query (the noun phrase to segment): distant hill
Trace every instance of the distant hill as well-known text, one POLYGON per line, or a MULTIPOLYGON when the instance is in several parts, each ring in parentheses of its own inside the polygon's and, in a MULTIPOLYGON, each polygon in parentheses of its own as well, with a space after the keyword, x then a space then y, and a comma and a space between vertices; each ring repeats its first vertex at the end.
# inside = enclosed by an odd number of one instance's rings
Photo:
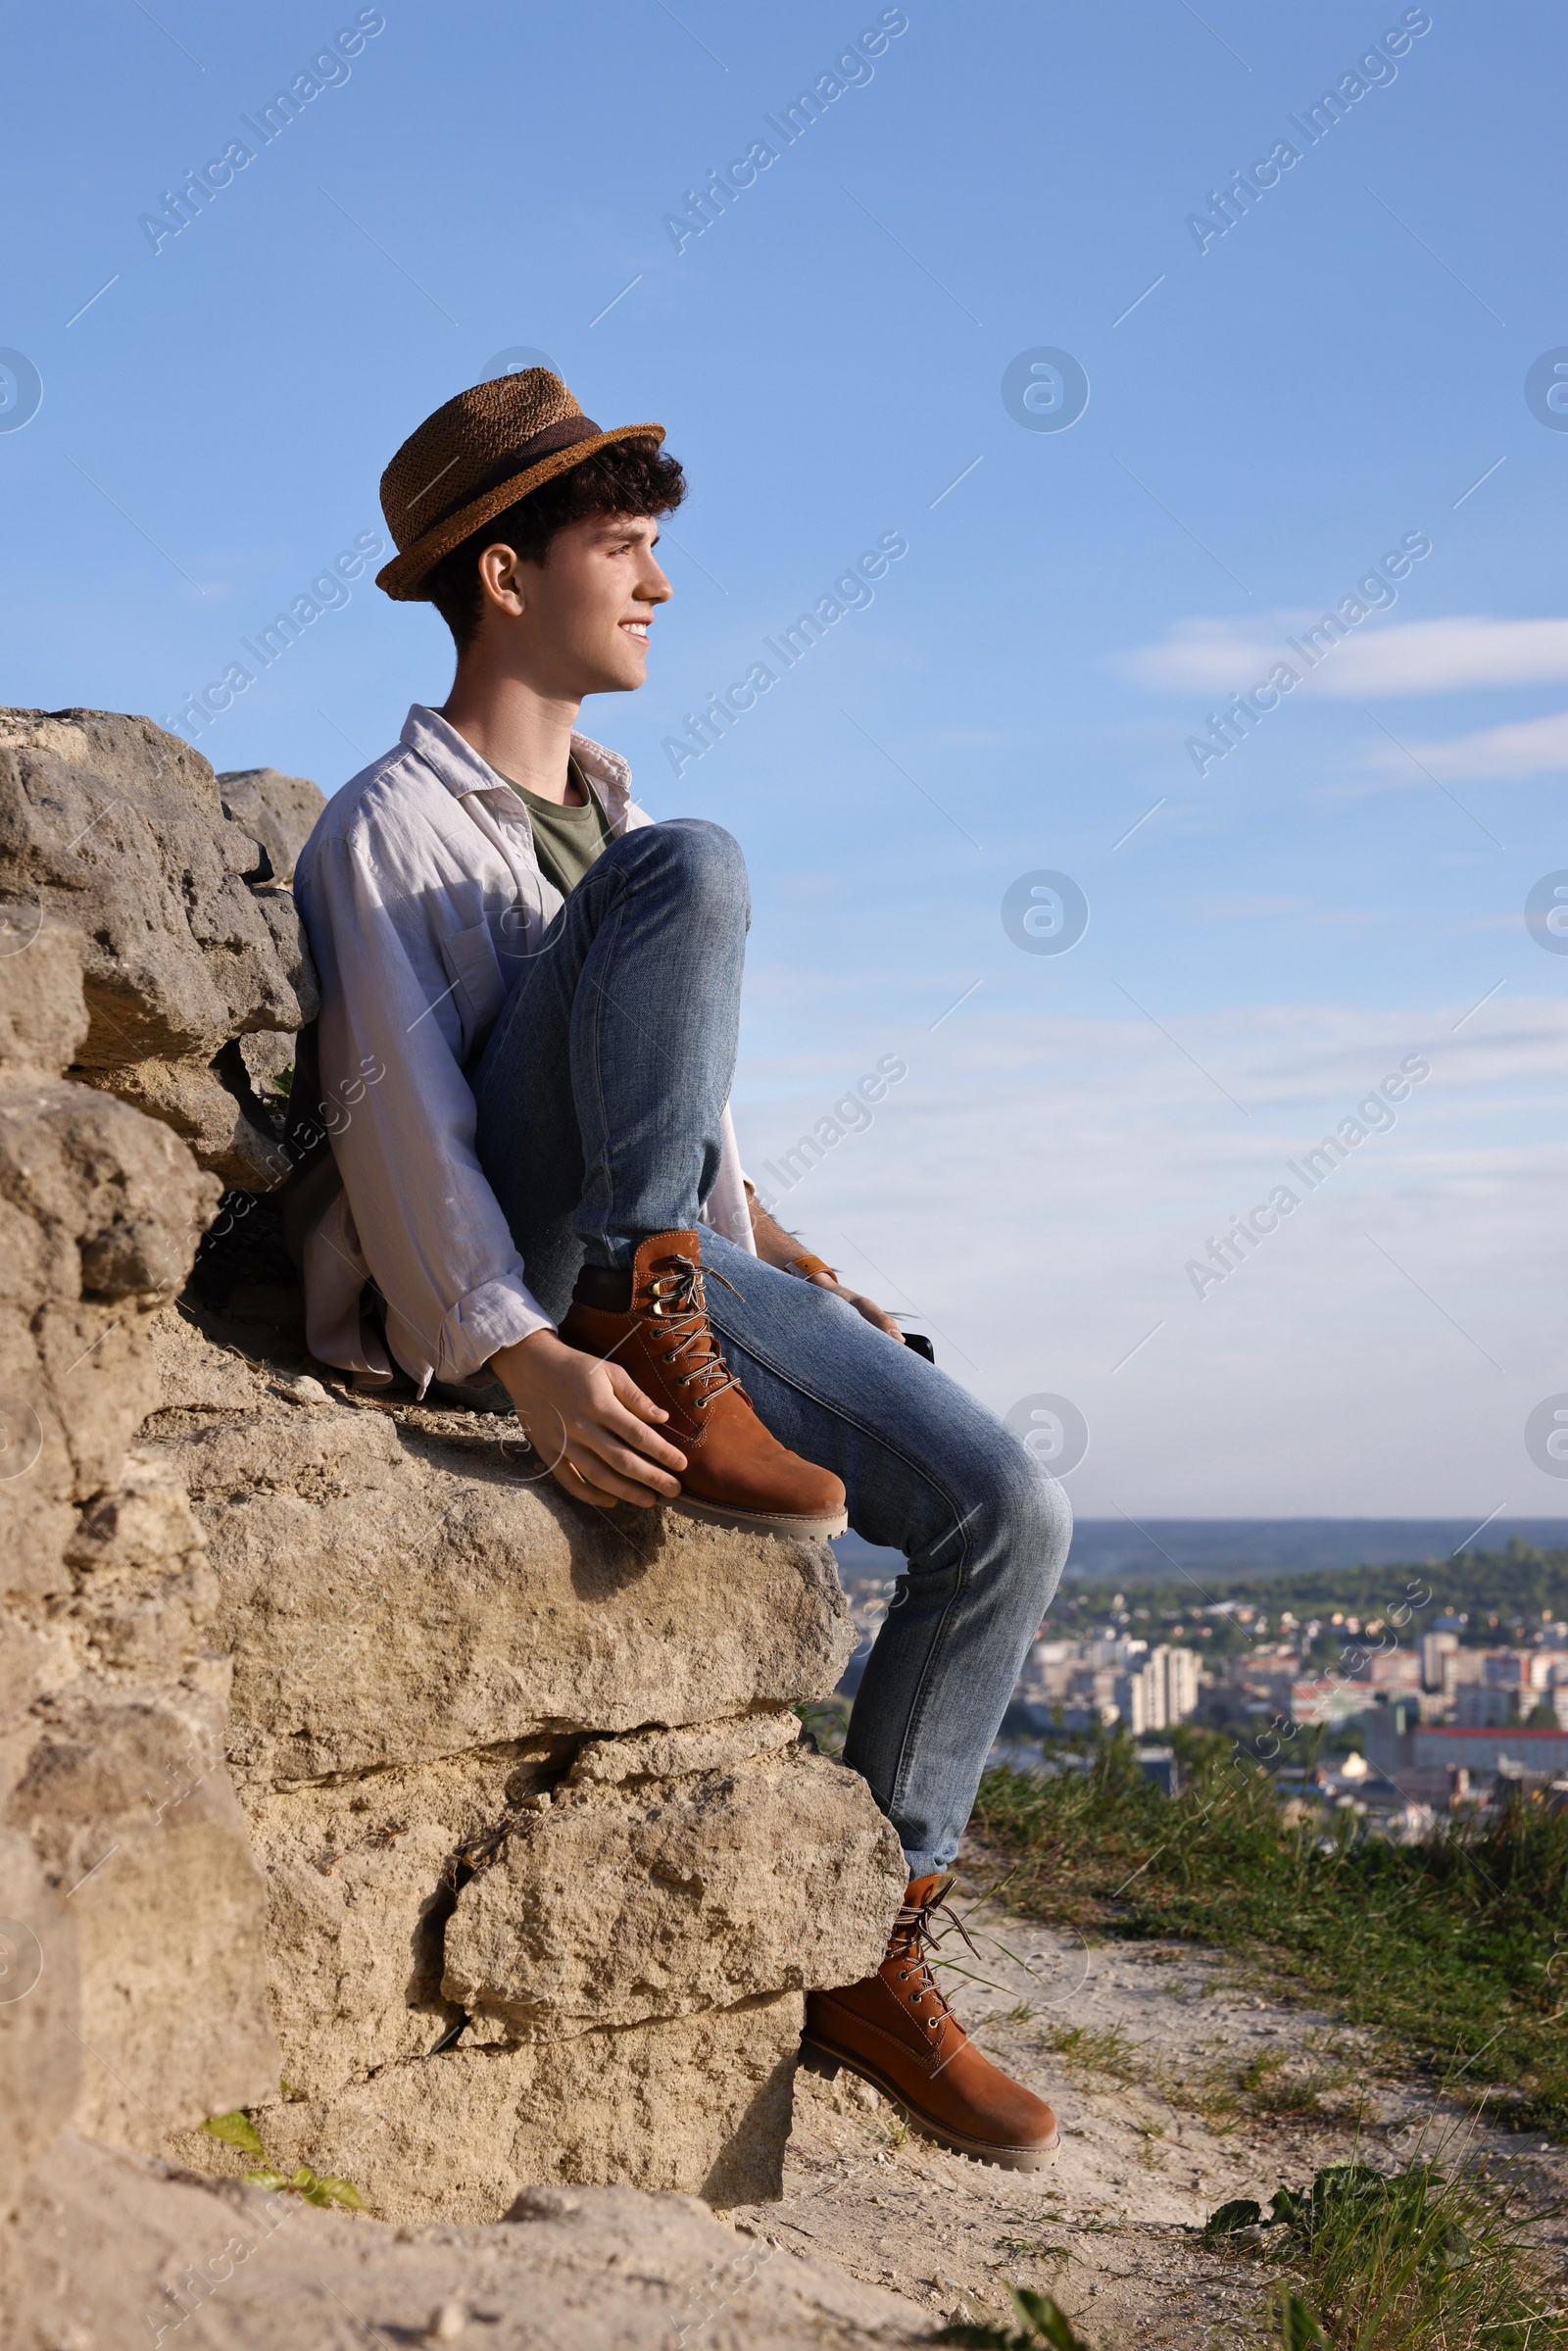
MULTIPOLYGON (((1084 1518, 1077 1522, 1065 1576, 1067 1582, 1104 1580, 1163 1583, 1180 1569, 1225 1581, 1250 1581, 1370 1566, 1446 1562, 1479 1540, 1488 1551, 1501 1551, 1515 1539, 1541 1551, 1568 1551, 1568 1519, 1528 1519, 1502 1515, 1481 1528, 1476 1520, 1399 1519, 1147 1519, 1136 1525, 1125 1519, 1084 1518)), ((845 1576, 865 1581, 899 1572, 900 1556, 848 1535, 834 1545, 845 1576)))

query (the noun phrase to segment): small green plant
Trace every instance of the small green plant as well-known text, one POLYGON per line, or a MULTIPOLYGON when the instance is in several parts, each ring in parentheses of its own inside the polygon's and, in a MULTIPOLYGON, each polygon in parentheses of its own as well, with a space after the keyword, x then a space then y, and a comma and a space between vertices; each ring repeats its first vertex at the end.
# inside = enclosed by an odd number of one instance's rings
POLYGON ((935 2334, 934 2341, 968 2346, 970 2351, 1040 2351, 1043 2345, 1051 2351, 1090 2351, 1053 2297, 1020 2287, 1008 2288, 1020 2326, 1015 2329, 966 2323, 950 2325, 935 2334))
POLYGON ((253 2120, 242 2109, 207 2119, 201 2128, 211 2136, 260 2160, 261 2168, 242 2175, 248 2182, 275 2191, 286 2190, 297 2194, 305 2201, 321 2208, 340 2206, 357 2211, 364 2210, 363 2200, 352 2182, 338 2176, 317 2174, 311 2166, 301 2165, 286 2176, 268 2165, 265 2147, 253 2120))
POLYGON ((846 1739, 849 1715, 849 1700, 831 1697, 822 1701, 801 1701, 792 1709, 801 1720, 809 1739, 819 1752, 830 1757, 841 1756, 846 1739))
POLYGON ((1058 2026, 1051 2029, 1046 2035, 1046 2044, 1051 2050, 1089 2071, 1105 2075, 1124 2082, 1135 2081, 1139 2071, 1135 2047, 1125 2039, 1122 2026, 1118 2024, 1105 2030, 1094 2031, 1087 2028, 1058 2026))
POLYGON ((1473 2172, 1446 2179, 1429 2162, 1387 2175, 1358 2160, 1323 2167, 1305 2189, 1278 2188, 1266 2213, 1254 2199, 1235 2199, 1211 2213, 1202 2232, 1205 2243, 1282 2259, 1294 2276, 1275 2289, 1276 2340, 1292 2351, 1324 2343, 1339 2351, 1541 2351, 1568 2343, 1568 2322, 1545 2303, 1519 2228, 1483 2177, 1473 2172))
POLYGON ((1277 2331, 1276 2339, 1282 2351, 1314 2351, 1326 2342, 1322 2328, 1306 2304, 1283 2283, 1275 2287, 1273 2301, 1277 2331))
POLYGON ((1044 2240, 1014 2235, 1005 2235, 998 2240, 999 2250, 1020 2257, 1044 2260, 1049 2259, 1070 2264, 1071 2254, 1068 2247, 1044 2240))

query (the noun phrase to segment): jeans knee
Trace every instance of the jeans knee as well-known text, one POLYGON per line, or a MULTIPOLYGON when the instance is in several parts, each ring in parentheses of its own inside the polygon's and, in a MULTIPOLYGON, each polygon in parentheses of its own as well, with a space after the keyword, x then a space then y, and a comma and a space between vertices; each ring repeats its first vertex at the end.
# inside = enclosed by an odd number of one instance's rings
POLYGON ((750 921, 749 882, 744 855, 738 842, 724 827, 705 819, 680 818, 663 821, 656 828, 662 848, 686 894, 716 916, 739 916, 742 921, 750 921))
POLYGON ((1046 1471, 1025 1446, 1009 1440, 1009 1457, 998 1482, 998 1507, 1009 1572, 1038 1613, 1043 1614, 1056 1592, 1068 1553, 1073 1528, 1072 1508, 1062 1485, 1046 1471))

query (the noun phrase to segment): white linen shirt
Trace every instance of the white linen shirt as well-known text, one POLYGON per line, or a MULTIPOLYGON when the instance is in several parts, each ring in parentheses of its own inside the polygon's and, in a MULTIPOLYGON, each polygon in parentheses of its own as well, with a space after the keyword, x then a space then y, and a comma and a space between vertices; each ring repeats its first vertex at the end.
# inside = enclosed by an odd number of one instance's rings
MULTIPOLYGON (((359 1309, 363 1285, 371 1277, 387 1302, 387 1336, 395 1356, 423 1392, 430 1378, 466 1381, 501 1349, 554 1324, 527 1289, 522 1261, 475 1152, 476 1103, 465 1070, 564 900, 538 867, 527 811, 517 795, 434 710, 412 707, 397 749, 379 758, 329 800, 297 862, 294 889, 321 984, 318 1041, 321 1111, 343 1186, 304 1238, 308 1344, 318 1358, 351 1371, 390 1376, 390 1365, 359 1309)), ((573 734, 571 747, 599 796, 613 836, 655 821, 631 802, 627 762, 585 737, 573 734)), ((756 1253, 730 1111, 724 1108, 720 1172, 703 1215, 717 1231, 756 1253)))

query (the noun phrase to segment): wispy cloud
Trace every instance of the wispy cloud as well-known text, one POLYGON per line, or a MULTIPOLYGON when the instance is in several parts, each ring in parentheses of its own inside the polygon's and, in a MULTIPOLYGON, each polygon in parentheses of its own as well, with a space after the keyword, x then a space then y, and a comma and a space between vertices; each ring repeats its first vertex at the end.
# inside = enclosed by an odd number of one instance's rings
MULTIPOLYGON (((876 1296, 883 1268, 937 1338, 939 1359, 1000 1413, 1037 1391, 1066 1394, 1092 1422, 1095 1446, 1071 1486, 1076 1508, 1179 1514, 1454 1512, 1518 1465, 1525 1413, 1559 1381, 1545 1320, 1529 1305, 1561 1254, 1560 1094, 1568 1004, 1494 984, 1505 966, 1502 947, 1446 1003, 1369 1010, 1341 1003, 1243 1004, 1178 1013, 1152 997, 1168 1030, 1253 1111, 1242 1122, 1164 1034, 1141 1019, 987 1007, 987 993, 928 1039, 867 1134, 828 1155, 800 1194, 803 1235, 876 1296), (1184 1261, 1283 1180, 1283 1162, 1319 1142, 1412 1051, 1433 1064, 1373 1151, 1358 1151, 1252 1267, 1199 1305, 1184 1261), (1443 1317, 1454 1317, 1508 1368, 1510 1386, 1482 1396, 1476 1379, 1497 1380, 1443 1317), (1418 1291, 1362 1238, 1366 1230, 1416 1279, 1418 1291), (1162 1317, 1166 1327, 1118 1371, 1117 1364, 1162 1317), (963 1246, 947 1249, 957 1201, 963 1246)), ((818 1069, 757 1073, 738 1123, 749 1163, 799 1133, 809 1087, 843 1080, 843 1009, 824 1001, 811 1016, 818 1069)), ((1528 1506, 1553 1510, 1559 1500, 1540 1479, 1528 1506)))
POLYGON ((1423 766, 1430 775, 1446 780, 1479 779, 1518 782, 1568 768, 1568 710, 1527 720, 1506 723, 1442 741, 1413 742, 1408 753, 1388 741, 1373 748, 1369 763, 1394 779, 1419 785, 1423 766))
MULTIPOLYGON (((1341 699, 1393 698, 1495 686, 1517 686, 1568 679, 1568 618, 1504 619, 1482 614, 1387 625, 1375 623, 1335 643, 1332 660, 1302 681, 1313 690, 1341 699)), ((1264 628, 1218 619, 1193 618, 1177 623, 1163 641, 1129 650, 1118 664, 1139 683, 1175 692, 1229 693, 1291 655, 1286 641, 1313 620, 1292 610, 1264 628)))

